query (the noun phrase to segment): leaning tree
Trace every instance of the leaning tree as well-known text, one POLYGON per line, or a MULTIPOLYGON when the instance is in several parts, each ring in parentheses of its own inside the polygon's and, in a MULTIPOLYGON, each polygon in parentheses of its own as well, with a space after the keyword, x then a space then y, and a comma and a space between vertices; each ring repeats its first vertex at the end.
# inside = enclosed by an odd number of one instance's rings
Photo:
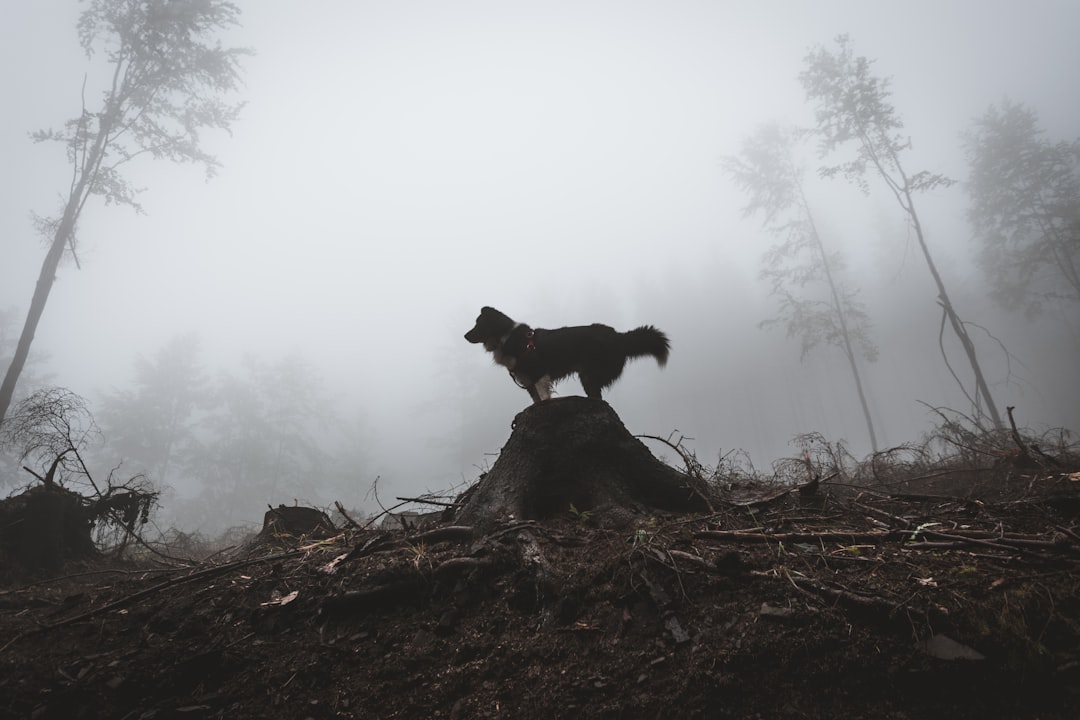
POLYGON ((102 196, 107 204, 124 204, 142 212, 137 199, 139 191, 123 174, 132 161, 143 156, 202 165, 210 177, 220 163, 200 146, 203 129, 229 129, 242 105, 225 100, 240 85, 240 60, 250 49, 223 46, 217 35, 239 24, 240 7, 225 0, 91 0, 76 24, 80 42, 89 60, 100 54, 107 60, 109 71, 99 103, 88 107, 84 80, 81 112, 58 129, 41 130, 31 135, 36 142, 57 142, 65 145, 71 169, 70 181, 58 215, 36 218, 36 224, 49 244, 19 341, 0 388, 0 424, 4 420, 62 259, 68 254, 75 258, 78 220, 91 196, 102 196))
POLYGON ((799 77, 808 99, 814 104, 817 134, 823 156, 854 145, 855 157, 822 169, 824 177, 842 177, 855 183, 866 193, 869 187, 867 175, 876 175, 886 186, 906 216, 938 292, 938 301, 943 310, 942 329, 947 321, 962 347, 973 374, 976 390, 973 396, 961 381, 960 388, 969 398, 979 418, 988 416, 995 428, 1001 429, 1003 424, 977 356, 976 346, 946 289, 945 283, 931 252, 915 201, 919 193, 951 185, 953 180, 927 171, 910 172, 904 162, 905 152, 911 148, 910 138, 903 136, 903 121, 891 102, 890 81, 872 73, 872 60, 854 54, 848 35, 840 35, 835 53, 819 46, 807 55, 804 70, 799 77))

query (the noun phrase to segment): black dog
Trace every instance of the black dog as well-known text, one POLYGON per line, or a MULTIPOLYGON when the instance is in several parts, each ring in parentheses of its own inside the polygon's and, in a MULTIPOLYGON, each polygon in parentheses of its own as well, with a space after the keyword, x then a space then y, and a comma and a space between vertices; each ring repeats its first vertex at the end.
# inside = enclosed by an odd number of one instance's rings
POLYGON ((552 385, 559 380, 577 372, 587 397, 600 399, 602 390, 615 382, 620 376, 628 359, 649 355, 654 356, 661 367, 665 366, 671 346, 666 335, 652 326, 645 326, 623 333, 601 324, 550 329, 535 329, 517 322, 492 307, 483 307, 474 327, 463 336, 469 343, 483 343, 485 349, 493 353, 495 362, 507 367, 514 380, 529 393, 535 403, 550 399, 552 385))

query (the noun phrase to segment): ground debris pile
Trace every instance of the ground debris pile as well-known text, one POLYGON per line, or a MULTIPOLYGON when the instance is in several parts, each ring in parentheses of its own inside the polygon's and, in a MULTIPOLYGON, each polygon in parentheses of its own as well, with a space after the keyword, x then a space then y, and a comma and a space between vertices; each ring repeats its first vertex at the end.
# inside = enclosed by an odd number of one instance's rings
POLYGON ((1069 452, 1046 453, 1017 434, 990 442, 953 433, 948 439, 959 451, 934 455, 924 447, 899 447, 852 466, 840 447, 808 435, 801 457, 780 464, 768 482, 751 473, 706 471, 680 443, 656 438, 680 454, 685 472, 657 462, 604 402, 569 398, 524 410, 494 468, 420 527, 372 528, 348 520, 344 529, 313 508, 269 507, 262 532, 231 553, 196 562, 149 556, 140 563, 99 557, 68 564, 63 575, 11 583, 0 592, 0 720, 4 718, 599 718, 1080 718, 1080 461, 1069 452))
POLYGON ((631 528, 606 529, 598 517, 569 512, 546 520, 511 520, 486 528, 451 523, 421 532, 352 529, 246 549, 235 561, 162 567, 98 567, 0 591, 3 632, 0 718, 495 717, 955 717, 1077 717, 1080 704, 1080 475, 1062 471, 1001 474, 1015 492, 993 499, 916 490, 914 477, 898 493, 887 487, 853 487, 828 479, 798 489, 738 488, 713 514, 644 516, 631 528))

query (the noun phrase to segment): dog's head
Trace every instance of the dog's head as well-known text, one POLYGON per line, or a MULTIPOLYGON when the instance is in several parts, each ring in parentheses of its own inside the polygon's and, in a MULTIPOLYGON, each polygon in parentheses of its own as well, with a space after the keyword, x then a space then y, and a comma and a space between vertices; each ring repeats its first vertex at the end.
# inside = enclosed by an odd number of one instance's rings
POLYGON ((463 336, 469 343, 483 343, 488 350, 494 350, 504 336, 508 335, 515 325, 512 319, 494 308, 484 306, 476 319, 474 327, 463 336))

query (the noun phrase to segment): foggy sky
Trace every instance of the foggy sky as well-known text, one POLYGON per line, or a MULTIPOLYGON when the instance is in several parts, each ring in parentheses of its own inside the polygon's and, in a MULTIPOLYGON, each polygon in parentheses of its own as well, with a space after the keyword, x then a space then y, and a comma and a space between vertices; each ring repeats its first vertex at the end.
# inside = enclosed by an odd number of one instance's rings
MULTIPOLYGON (((151 162, 131 168, 146 216, 91 200, 79 227, 81 270, 62 265, 34 346, 49 353, 56 381, 90 398, 129 382, 135 355, 150 355, 178 332, 199 331, 207 367, 236 367, 244 354, 271 358, 298 351, 320 370, 343 408, 363 414, 382 453, 360 479, 380 474, 400 493, 444 487, 448 478, 468 478, 506 438, 512 417, 529 398, 461 336, 484 303, 539 327, 602 322, 624 329, 650 322, 669 332, 672 360, 663 372, 645 361, 632 365, 609 398, 633 432, 693 436, 701 458, 741 446, 766 468, 797 432, 822 431, 868 452, 840 356, 824 350, 800 365, 797 344, 755 328, 773 309, 756 274, 767 240, 755 221, 739 216, 743 200, 719 165, 760 122, 812 120, 797 79, 806 51, 845 32, 893 83, 894 101, 913 140, 911 167, 965 177, 959 134, 991 103, 1007 97, 1035 108, 1052 139, 1074 139, 1080 126, 1080 3, 969 0, 965 2, 545 2, 242 2, 244 26, 228 39, 258 52, 245 62, 244 110, 231 136, 205 137, 224 168, 209 184, 198 169, 151 162)), ((76 116, 84 73, 92 87, 106 66, 83 58, 74 28, 80 4, 51 0, 6 5, 1 23, 0 132, 0 306, 26 310, 45 250, 32 231, 28 212, 52 213, 71 176, 61 148, 30 143, 27 133, 76 116)), ((927 275, 888 199, 834 183, 813 188, 827 226, 842 238, 877 325, 885 330, 881 362, 868 371, 874 412, 888 443, 910 441, 932 421, 918 401, 953 403, 956 393, 936 354, 936 309, 927 275), (913 360, 899 351, 925 347, 913 360)), ((1003 329, 1026 364, 1019 388, 1002 383, 999 404, 1020 404, 1033 424, 1080 426, 1072 368, 1080 331, 1074 319, 1059 317, 1057 330, 1029 328, 991 307, 973 262, 960 186, 920 201, 923 218, 962 313, 1003 329)), ((561 385, 562 394, 580 393, 576 380, 561 385)))

